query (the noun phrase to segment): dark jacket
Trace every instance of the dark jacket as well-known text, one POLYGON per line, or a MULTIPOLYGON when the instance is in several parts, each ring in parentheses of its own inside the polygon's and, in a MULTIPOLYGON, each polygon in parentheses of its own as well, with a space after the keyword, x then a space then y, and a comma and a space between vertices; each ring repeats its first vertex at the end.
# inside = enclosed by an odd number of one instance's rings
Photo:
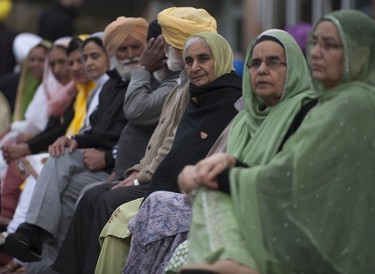
POLYGON ((49 117, 46 129, 28 141, 29 148, 32 154, 35 154, 40 152, 47 151, 48 147, 59 137, 65 134, 69 125, 72 120, 74 116, 74 112, 73 108, 74 100, 70 105, 65 111, 63 117, 49 117))
POLYGON ((115 161, 112 156, 112 149, 118 142, 121 133, 128 121, 126 119, 122 108, 125 95, 129 82, 124 82, 115 69, 108 72, 110 79, 105 83, 99 96, 99 104, 97 108, 90 116, 90 122, 91 128, 83 133, 78 135, 74 135, 74 139, 78 142, 78 148, 95 148, 106 152, 105 159, 107 168, 113 168, 115 161))
POLYGON ((242 96, 242 78, 234 73, 224 75, 207 85, 199 87, 190 84, 190 99, 184 114, 178 127, 172 147, 170 151, 157 168, 151 180, 148 195, 155 191, 161 190, 179 192, 177 184, 177 176, 182 170, 184 166, 197 163, 201 159, 205 158, 210 149, 227 125, 238 112, 234 106, 235 102, 242 96))

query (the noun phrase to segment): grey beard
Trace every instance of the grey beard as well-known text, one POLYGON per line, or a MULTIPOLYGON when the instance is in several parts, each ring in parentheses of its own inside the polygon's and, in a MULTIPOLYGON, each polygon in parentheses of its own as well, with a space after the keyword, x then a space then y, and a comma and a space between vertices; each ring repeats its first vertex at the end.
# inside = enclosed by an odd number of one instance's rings
POLYGON ((138 64, 138 63, 125 64, 121 61, 114 58, 114 65, 116 70, 123 79, 124 80, 126 81, 130 79, 132 72, 137 68, 138 64))
POLYGON ((169 69, 169 70, 174 71, 180 71, 184 69, 184 65, 185 65, 183 61, 181 60, 177 60, 169 57, 167 61, 167 65, 169 69))
POLYGON ((167 61, 167 65, 170 71, 180 71, 184 69, 185 64, 182 58, 182 56, 175 48, 171 47, 170 46, 168 50, 166 53, 167 61))

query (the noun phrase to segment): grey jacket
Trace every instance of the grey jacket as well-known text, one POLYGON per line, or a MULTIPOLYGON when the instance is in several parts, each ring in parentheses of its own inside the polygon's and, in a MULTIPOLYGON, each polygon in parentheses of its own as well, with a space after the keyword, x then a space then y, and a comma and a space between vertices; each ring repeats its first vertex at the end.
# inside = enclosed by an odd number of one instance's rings
POLYGON ((138 171, 137 180, 141 183, 148 183, 159 164, 169 152, 173 143, 177 127, 184 112, 187 104, 189 95, 188 88, 189 84, 186 80, 186 74, 184 70, 180 75, 180 83, 174 87, 165 101, 158 126, 156 128, 147 146, 144 156, 140 162, 140 163, 127 170, 125 173, 125 178, 133 171, 138 171))
POLYGON ((133 71, 127 92, 125 96, 124 105, 123 105, 125 116, 129 122, 136 126, 157 126, 164 102, 167 96, 176 84, 179 76, 179 72, 171 72, 155 90, 152 86, 151 73, 144 69, 140 68, 133 71))

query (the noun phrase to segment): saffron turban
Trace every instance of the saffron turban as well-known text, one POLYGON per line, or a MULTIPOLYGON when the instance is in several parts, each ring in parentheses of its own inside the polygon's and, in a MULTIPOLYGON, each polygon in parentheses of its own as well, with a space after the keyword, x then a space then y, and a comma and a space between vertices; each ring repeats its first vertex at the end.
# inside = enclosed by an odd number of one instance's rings
POLYGON ((107 26, 104 31, 104 36, 103 41, 106 48, 110 56, 113 56, 116 50, 120 45, 127 37, 131 37, 138 40, 146 47, 146 40, 148 28, 148 24, 146 20, 140 17, 136 18, 132 17, 127 17, 121 16, 107 26))
POLYGON ((202 32, 217 32, 217 26, 216 21, 206 10, 202 9, 198 9, 191 7, 173 7, 166 9, 159 13, 157 18, 158 22, 161 27, 163 36, 166 42, 170 45, 174 47, 182 50, 186 41, 191 35, 196 34, 202 32))

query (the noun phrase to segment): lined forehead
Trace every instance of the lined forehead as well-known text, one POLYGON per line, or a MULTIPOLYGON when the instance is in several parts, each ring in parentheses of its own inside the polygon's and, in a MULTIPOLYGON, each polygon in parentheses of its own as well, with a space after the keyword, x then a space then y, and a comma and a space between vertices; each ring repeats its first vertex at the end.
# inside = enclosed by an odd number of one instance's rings
POLYGON ((320 39, 324 41, 339 41, 341 40, 339 34, 335 25, 331 21, 327 20, 324 20, 317 24, 317 25, 313 32, 312 37, 314 39, 320 39))
POLYGON ((212 56, 212 52, 211 49, 206 41, 202 38, 198 37, 198 39, 192 39, 190 43, 186 45, 185 50, 185 57, 197 57, 212 56))
POLYGON ((190 38, 189 38, 186 43, 183 51, 185 55, 190 49, 192 47, 196 48, 197 47, 202 47, 204 46, 209 47, 208 43, 206 41, 203 37, 198 36, 194 36, 190 38))

